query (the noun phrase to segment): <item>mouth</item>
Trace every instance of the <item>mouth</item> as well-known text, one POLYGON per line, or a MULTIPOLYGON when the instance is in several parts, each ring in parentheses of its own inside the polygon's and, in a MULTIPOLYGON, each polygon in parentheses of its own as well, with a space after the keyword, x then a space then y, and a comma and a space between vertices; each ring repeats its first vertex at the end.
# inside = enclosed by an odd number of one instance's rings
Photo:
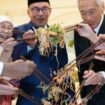
POLYGON ((97 23, 93 22, 86 22, 90 27, 95 28, 95 24, 97 23))
POLYGON ((10 37, 5 33, 0 32, 0 37, 4 39, 8 39, 10 37))
POLYGON ((45 20, 45 18, 43 17, 38 17, 37 20, 45 20))
POLYGON ((43 18, 38 18, 37 20, 42 21, 46 20, 43 18))

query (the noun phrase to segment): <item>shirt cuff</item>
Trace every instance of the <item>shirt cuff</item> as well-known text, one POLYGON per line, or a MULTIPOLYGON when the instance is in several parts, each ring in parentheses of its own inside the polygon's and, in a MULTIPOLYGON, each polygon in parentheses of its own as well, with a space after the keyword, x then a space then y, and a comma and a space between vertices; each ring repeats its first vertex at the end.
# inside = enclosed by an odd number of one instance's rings
POLYGON ((101 73, 103 78, 105 79, 105 72, 104 71, 100 71, 100 73, 101 73))
POLYGON ((3 65, 4 67, 3 62, 0 62, 0 77, 3 71, 3 65))

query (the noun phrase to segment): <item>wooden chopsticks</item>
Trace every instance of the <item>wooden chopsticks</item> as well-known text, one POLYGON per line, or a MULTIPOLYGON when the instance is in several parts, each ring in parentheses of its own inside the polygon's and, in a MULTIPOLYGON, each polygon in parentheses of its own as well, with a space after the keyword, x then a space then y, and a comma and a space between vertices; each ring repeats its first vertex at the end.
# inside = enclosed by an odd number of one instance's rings
MULTIPOLYGON (((35 98, 31 96, 22 91, 22 89, 19 89, 18 94, 24 97, 34 103, 35 103, 34 99, 35 98)), ((2 84, 9 85, 7 84, 15 85, 13 84, 12 84, 7 80, 3 78, 0 78, 0 83, 2 84)))
POLYGON ((65 27, 64 28, 65 32, 68 32, 76 29, 77 27, 77 25, 70 25, 65 27))
POLYGON ((21 41, 25 41, 37 39, 37 37, 32 37, 28 38, 19 38, 14 40, 20 42, 21 41))

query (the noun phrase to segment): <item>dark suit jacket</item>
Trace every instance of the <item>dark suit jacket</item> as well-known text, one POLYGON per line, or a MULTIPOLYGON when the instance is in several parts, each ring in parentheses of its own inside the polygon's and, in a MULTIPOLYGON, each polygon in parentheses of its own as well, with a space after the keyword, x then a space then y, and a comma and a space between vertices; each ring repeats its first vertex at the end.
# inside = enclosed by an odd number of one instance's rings
MULTIPOLYGON (((21 42, 23 43, 20 43, 14 47, 14 50, 12 56, 14 60, 16 60, 20 58, 20 56, 24 55, 25 56, 30 60, 34 61, 37 66, 37 67, 40 71, 47 79, 51 81, 51 70, 52 72, 57 70, 58 67, 59 69, 65 65, 66 63, 67 65, 68 60, 66 48, 62 48, 58 47, 57 58, 58 56, 58 62, 56 56, 54 56, 55 48, 53 48, 53 52, 51 53, 49 57, 41 56, 38 49, 38 48, 37 44, 33 50, 31 50, 27 55, 27 46, 25 42, 21 42)), ((26 93, 34 97, 36 104, 34 104, 30 101, 20 96, 19 97, 17 103, 17 105, 43 105, 41 104, 41 100, 44 96, 45 98, 47 94, 43 94, 42 89, 37 87, 39 86, 41 81, 36 77, 33 74, 25 78, 20 81, 20 88, 26 93)), ((33 25, 30 21, 30 23, 25 24, 18 27, 16 28, 22 31, 26 31, 32 28, 33 27, 33 25)), ((49 84, 47 80, 42 76, 38 74, 41 79, 42 80, 47 84, 49 84)), ((15 36, 20 36, 20 37, 23 35, 17 35, 15 36)), ((36 27, 34 26, 36 28, 38 27, 36 27)), ((37 75, 37 72, 36 73, 37 75)))
MULTIPOLYGON (((74 38, 75 46, 76 57, 82 53, 84 51, 90 47, 90 45, 91 45, 89 40, 85 38, 79 36, 77 32, 75 30, 74 34, 74 38)), ((101 71, 103 71, 104 70, 105 72, 105 62, 96 60, 92 60, 89 62, 85 63, 81 65, 80 66, 79 72, 78 74, 80 82, 80 84, 83 80, 82 76, 83 76, 84 71, 89 69, 89 65, 90 65, 92 61, 94 64, 93 70, 96 72, 101 71)), ((94 95, 92 99, 92 100, 89 101, 88 105, 105 105, 105 84, 100 91, 100 92, 94 95)), ((93 86, 87 86, 83 88, 81 92, 81 96, 84 97, 95 87, 93 86)), ((105 32, 105 17, 104 15, 104 19, 102 24, 99 30, 99 33, 97 34, 104 34, 105 32)), ((91 55, 93 53, 95 52, 93 52, 88 55, 91 55)))

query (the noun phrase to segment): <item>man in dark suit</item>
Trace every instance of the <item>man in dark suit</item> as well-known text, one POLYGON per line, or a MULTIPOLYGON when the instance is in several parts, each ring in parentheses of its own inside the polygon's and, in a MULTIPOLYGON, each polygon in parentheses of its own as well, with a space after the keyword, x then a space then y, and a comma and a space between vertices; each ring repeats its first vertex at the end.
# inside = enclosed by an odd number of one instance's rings
MULTIPOLYGON (((104 11, 104 4, 102 0, 78 0, 78 5, 81 16, 84 22, 85 23, 86 23, 95 31, 97 35, 100 34, 101 34, 105 33, 105 28, 104 30, 105 24, 105 17, 103 13, 104 11)), ((91 43, 89 39, 85 38, 80 36, 76 30, 74 33, 75 46, 76 58, 79 55, 91 46, 92 43, 91 43)), ((100 71, 105 70, 105 62, 96 60, 92 60, 89 62, 85 63, 80 65, 79 69, 79 73, 78 73, 80 84, 83 80, 83 74, 85 70, 88 70, 91 63, 91 62, 95 65, 94 66, 92 69, 96 72, 100 71)), ((104 105, 105 103, 105 86, 103 86, 99 92, 100 93, 96 93, 88 103, 87 105, 104 105)), ((94 87, 95 86, 87 86, 82 89, 81 94, 82 98, 86 96, 94 87)), ((88 55, 91 55, 95 53, 96 52, 90 52, 92 53, 88 55)))
MULTIPOLYGON (((51 52, 49 56, 46 56, 40 55, 39 50, 39 46, 38 48, 37 41, 35 40, 29 40, 31 41, 22 42, 15 46, 12 56, 14 60, 16 60, 20 58, 22 56, 24 56, 30 60, 34 61, 37 66, 38 69, 40 70, 41 74, 40 73, 36 71, 36 77, 33 73, 31 76, 25 78, 20 81, 20 88, 25 92, 30 95, 34 97, 34 99, 35 103, 32 103, 32 102, 28 100, 23 97, 19 96, 18 100, 17 101, 17 105, 42 105, 41 99, 44 98, 46 98, 47 94, 44 94, 41 87, 41 83, 43 82, 48 85, 51 81, 53 73, 56 73, 58 69, 59 69, 65 65, 66 63, 67 65, 68 60, 66 48, 67 47, 61 48, 58 45, 57 47, 57 51, 56 55, 58 56, 55 56, 56 47, 53 47, 53 51, 51 52)), ((47 22, 51 12, 51 8, 49 0, 28 0, 28 14, 31 20, 29 23, 21 25, 15 28, 21 31, 28 31, 23 36, 24 38, 28 37, 32 35, 33 37, 33 34, 31 34, 32 30, 34 31, 40 27, 44 27, 47 28, 48 26, 47 22)), ((20 37, 22 37, 22 35, 18 34, 19 35, 15 35, 15 38, 19 36, 20 37)))

